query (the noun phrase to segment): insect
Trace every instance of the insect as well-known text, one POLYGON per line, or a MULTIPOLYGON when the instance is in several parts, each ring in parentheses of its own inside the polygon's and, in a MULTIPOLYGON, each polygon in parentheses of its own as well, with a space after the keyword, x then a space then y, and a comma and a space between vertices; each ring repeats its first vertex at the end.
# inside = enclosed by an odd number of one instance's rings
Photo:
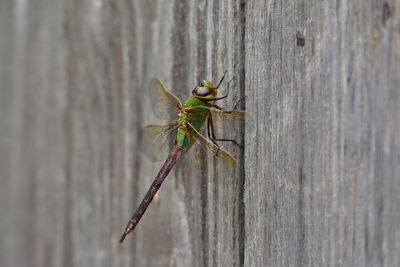
POLYGON ((129 221, 119 241, 121 244, 127 235, 134 230, 165 179, 172 168, 181 156, 182 152, 187 151, 196 143, 205 148, 214 156, 226 159, 232 162, 236 162, 236 158, 217 144, 217 142, 229 141, 243 148, 235 140, 225 139, 219 139, 215 137, 213 122, 213 117, 219 117, 223 120, 229 117, 233 118, 242 116, 245 112, 242 110, 225 110, 214 104, 214 101, 225 99, 228 95, 217 97, 219 91, 219 87, 224 79, 225 73, 216 86, 208 80, 202 80, 197 84, 192 91, 192 96, 182 102, 157 79, 154 82, 152 100, 153 104, 156 108, 155 113, 162 117, 169 116, 168 124, 150 125, 145 128, 146 135, 156 149, 156 153, 159 153, 162 147, 166 147, 166 139, 173 134, 173 144, 168 157, 158 173, 141 203, 129 221), (207 138, 199 131, 207 120, 207 138))

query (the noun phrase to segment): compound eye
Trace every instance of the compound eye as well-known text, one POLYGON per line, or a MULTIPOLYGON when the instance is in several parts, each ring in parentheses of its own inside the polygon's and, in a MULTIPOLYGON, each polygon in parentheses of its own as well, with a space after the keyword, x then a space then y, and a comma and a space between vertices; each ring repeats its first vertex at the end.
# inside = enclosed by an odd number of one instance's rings
POLYGON ((207 96, 211 94, 212 94, 212 89, 207 87, 198 87, 195 93, 196 93, 196 95, 203 97, 207 96))
POLYGON ((198 81, 200 82, 198 83, 200 87, 203 87, 205 84, 203 80, 200 80, 202 81, 198 81))

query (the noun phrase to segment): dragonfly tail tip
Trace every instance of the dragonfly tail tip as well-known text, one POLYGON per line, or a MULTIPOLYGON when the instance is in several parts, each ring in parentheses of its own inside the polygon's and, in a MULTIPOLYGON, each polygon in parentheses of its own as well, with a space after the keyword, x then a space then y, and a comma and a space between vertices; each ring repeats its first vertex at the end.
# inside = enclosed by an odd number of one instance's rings
POLYGON ((119 243, 123 243, 124 240, 127 234, 124 232, 119 240, 119 243))

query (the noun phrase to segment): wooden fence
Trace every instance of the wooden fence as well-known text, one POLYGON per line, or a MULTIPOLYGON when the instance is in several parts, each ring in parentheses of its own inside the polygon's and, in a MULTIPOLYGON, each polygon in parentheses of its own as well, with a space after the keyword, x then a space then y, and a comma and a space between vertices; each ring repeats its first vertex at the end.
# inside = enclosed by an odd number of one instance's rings
POLYGON ((247 1, 141 0, 16 0, 0 2, 0 212, 0 266, 41 266, 297 266, 400 266, 400 1, 305 1, 251 0, 247 1), (238 153, 239 163, 233 167, 205 159, 200 153, 196 162, 185 156, 162 185, 159 203, 152 204, 133 234, 122 245, 117 242, 129 218, 141 200, 162 163, 148 161, 139 150, 143 140, 140 129, 144 124, 156 122, 146 95, 147 83, 157 76, 178 96, 187 97, 199 79, 218 80, 226 69, 228 78, 236 77, 230 85, 230 97, 220 105, 231 108, 244 95, 247 118, 231 133, 246 149, 238 153))

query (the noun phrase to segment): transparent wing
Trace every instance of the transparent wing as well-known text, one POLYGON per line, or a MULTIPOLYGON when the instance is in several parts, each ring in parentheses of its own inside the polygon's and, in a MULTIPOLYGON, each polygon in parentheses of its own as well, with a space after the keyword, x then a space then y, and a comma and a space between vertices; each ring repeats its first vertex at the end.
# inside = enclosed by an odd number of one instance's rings
POLYGON ((213 108, 209 108, 209 109, 213 116, 221 118, 230 118, 239 119, 243 117, 245 113, 245 111, 243 110, 222 110, 213 108))
POLYGON ((143 130, 143 135, 144 141, 141 145, 141 148, 149 158, 150 160, 155 161, 165 160, 169 153, 175 141, 175 136, 178 125, 177 123, 169 123, 171 124, 148 125, 143 130))
POLYGON ((210 107, 195 107, 192 109, 197 109, 200 111, 204 110, 208 110, 211 118, 214 131, 219 138, 232 139, 241 139, 242 132, 240 135, 240 130, 245 128, 252 128, 252 120, 244 110, 223 110, 210 107))
POLYGON ((208 151, 214 157, 220 158, 226 160, 231 163, 236 163, 236 158, 228 152, 221 147, 216 145, 210 140, 205 137, 189 123, 190 130, 190 135, 195 139, 197 144, 201 147, 208 151))
POLYGON ((180 108, 182 104, 178 97, 174 95, 171 91, 169 91, 159 79, 152 80, 149 88, 149 92, 152 108, 155 115, 160 119, 165 121, 169 121, 176 120, 180 108))
POLYGON ((214 123, 217 127, 220 126, 227 128, 231 131, 236 131, 240 128, 244 126, 241 124, 245 121, 244 120, 246 114, 244 110, 221 110, 213 108, 210 108, 210 114, 214 123))
POLYGON ((207 107, 200 106, 196 107, 193 107, 192 110, 197 111, 209 111, 213 119, 218 120, 219 123, 220 121, 220 124, 231 124, 229 125, 236 124, 240 124, 246 114, 247 113, 243 110, 222 110, 210 107, 207 107))

